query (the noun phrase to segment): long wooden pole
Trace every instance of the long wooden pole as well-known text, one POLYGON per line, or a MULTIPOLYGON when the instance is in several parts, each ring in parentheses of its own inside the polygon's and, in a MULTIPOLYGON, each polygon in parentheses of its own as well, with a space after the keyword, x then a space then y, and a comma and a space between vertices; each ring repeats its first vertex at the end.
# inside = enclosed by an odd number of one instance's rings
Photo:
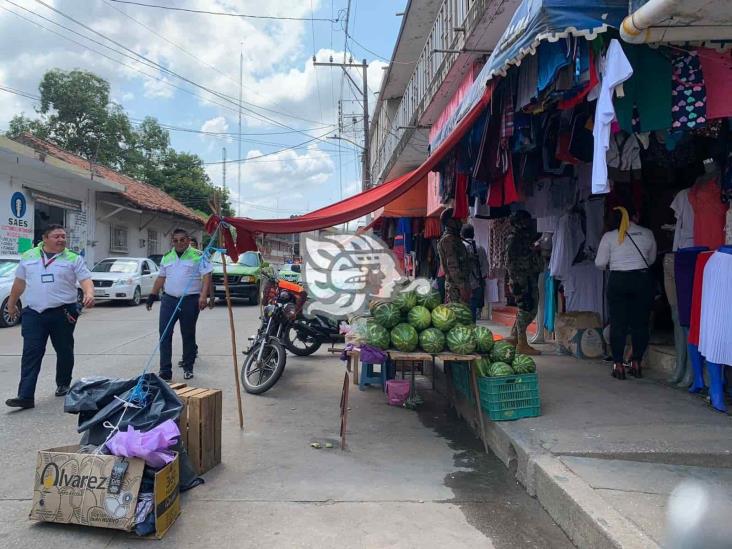
MULTIPOLYGON (((222 261, 224 285, 229 322, 232 351, 233 369, 237 398, 239 422, 241 431, 244 428, 243 409, 238 371, 236 335, 235 331, 232 305, 227 272, 226 259, 226 253, 221 254, 222 261)), ((221 208, 219 200, 217 195, 216 200, 216 210, 221 216, 221 208)), ((219 247, 223 249, 223 235, 219 231, 219 247)))

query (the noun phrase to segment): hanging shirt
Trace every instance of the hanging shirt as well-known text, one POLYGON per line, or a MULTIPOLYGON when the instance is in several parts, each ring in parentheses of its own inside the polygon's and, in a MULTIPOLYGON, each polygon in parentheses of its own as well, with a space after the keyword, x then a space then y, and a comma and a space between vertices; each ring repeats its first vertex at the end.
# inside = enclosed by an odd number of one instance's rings
POLYGON ((605 60, 604 70, 597 103, 593 130, 594 142, 592 187, 593 194, 609 193, 609 189, 606 157, 610 138, 611 124, 616 115, 613 104, 613 97, 616 87, 632 76, 633 70, 617 39, 612 39, 608 48, 605 60))
POLYGON ((704 80, 714 84, 706 88, 707 96, 706 110, 708 119, 732 117, 732 103, 730 99, 732 95, 732 54, 728 51, 720 53, 710 49, 698 49, 704 80))
POLYGON ((77 282, 91 278, 91 274, 81 256, 67 249, 57 254, 49 256, 43 252, 41 243, 38 246, 27 251, 21 255, 21 259, 15 273, 15 278, 25 281, 26 285, 22 298, 23 304, 39 313, 48 309, 76 303, 77 299, 77 282))
POLYGON ((521 64, 518 69, 517 90, 517 97, 515 107, 518 112, 533 101, 537 95, 538 67, 538 55, 528 55, 523 59, 521 64))
POLYGON ((163 256, 158 276, 165 277, 164 293, 178 298, 184 295, 199 295, 202 290, 202 277, 213 270, 212 265, 205 259, 202 251, 190 247, 180 255, 173 249, 163 256))
POLYGON ((674 212, 676 219, 676 223, 672 251, 676 252, 679 248, 694 247, 694 212, 689 199, 689 189, 684 189, 677 193, 670 206, 674 212))
POLYGON ((651 230, 631 222, 627 231, 625 239, 622 243, 618 243, 618 230, 608 231, 602 236, 595 261, 595 265, 600 268, 608 268, 612 271, 628 271, 646 269, 655 262, 657 251, 655 238, 651 230))
POLYGON ((675 56, 672 61, 673 71, 672 100, 672 127, 674 131, 687 131, 705 126, 707 114, 706 108, 707 96, 705 81, 697 52, 685 52, 675 56))
POLYGON ((720 201, 721 191, 717 176, 705 181, 697 182, 690 190, 688 195, 694 214, 694 246, 706 246, 712 250, 715 250, 725 243, 724 230, 728 205, 720 201))

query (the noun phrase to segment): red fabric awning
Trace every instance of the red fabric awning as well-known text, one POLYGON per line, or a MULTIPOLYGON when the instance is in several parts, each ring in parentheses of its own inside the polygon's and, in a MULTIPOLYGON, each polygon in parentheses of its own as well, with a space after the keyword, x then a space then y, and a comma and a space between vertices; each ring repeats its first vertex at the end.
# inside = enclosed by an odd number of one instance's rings
MULTIPOLYGON (((228 253, 235 262, 239 252, 257 250, 254 234, 284 234, 306 232, 331 227, 356 219, 385 206, 408 191, 415 185, 427 177, 427 175, 462 138, 472 126, 489 103, 494 88, 491 81, 480 100, 459 123, 450 135, 427 159, 421 166, 411 172, 361 193, 315 211, 298 217, 282 219, 257 219, 228 217, 223 220, 237 230, 236 246, 228 229, 223 231, 228 253)), ((219 224, 219 216, 211 216, 207 223, 206 228, 209 233, 213 232, 219 224)))

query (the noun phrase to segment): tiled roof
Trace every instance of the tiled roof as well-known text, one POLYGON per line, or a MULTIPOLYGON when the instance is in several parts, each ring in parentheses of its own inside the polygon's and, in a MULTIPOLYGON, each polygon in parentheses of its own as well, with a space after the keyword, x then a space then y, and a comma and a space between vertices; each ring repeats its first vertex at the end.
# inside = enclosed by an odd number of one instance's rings
MULTIPOLYGON (((124 185, 125 191, 121 193, 128 201, 145 210, 160 212, 176 215, 201 224, 205 222, 198 214, 169 195, 162 190, 146 183, 131 178, 99 164, 94 164, 93 169, 94 175, 110 181, 124 185)), ((15 140, 36 150, 52 156, 75 167, 89 171, 90 167, 89 161, 65 150, 52 143, 29 134, 25 134, 16 138, 15 140)))

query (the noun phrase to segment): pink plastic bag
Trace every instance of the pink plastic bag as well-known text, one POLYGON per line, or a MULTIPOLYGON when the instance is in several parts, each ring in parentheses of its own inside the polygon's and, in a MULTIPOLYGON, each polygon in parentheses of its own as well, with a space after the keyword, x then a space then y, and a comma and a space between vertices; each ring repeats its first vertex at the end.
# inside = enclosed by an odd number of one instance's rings
POLYGON ((410 382, 407 380, 388 380, 386 383, 386 391, 388 404, 394 406, 403 406, 409 397, 410 391, 410 382))
POLYGON ((124 457, 136 457, 144 459, 147 465, 154 468, 161 468, 174 460, 174 453, 168 449, 175 445, 181 434, 176 423, 171 420, 167 420, 146 432, 138 431, 129 426, 127 431, 119 431, 107 441, 106 446, 111 454, 124 457))

